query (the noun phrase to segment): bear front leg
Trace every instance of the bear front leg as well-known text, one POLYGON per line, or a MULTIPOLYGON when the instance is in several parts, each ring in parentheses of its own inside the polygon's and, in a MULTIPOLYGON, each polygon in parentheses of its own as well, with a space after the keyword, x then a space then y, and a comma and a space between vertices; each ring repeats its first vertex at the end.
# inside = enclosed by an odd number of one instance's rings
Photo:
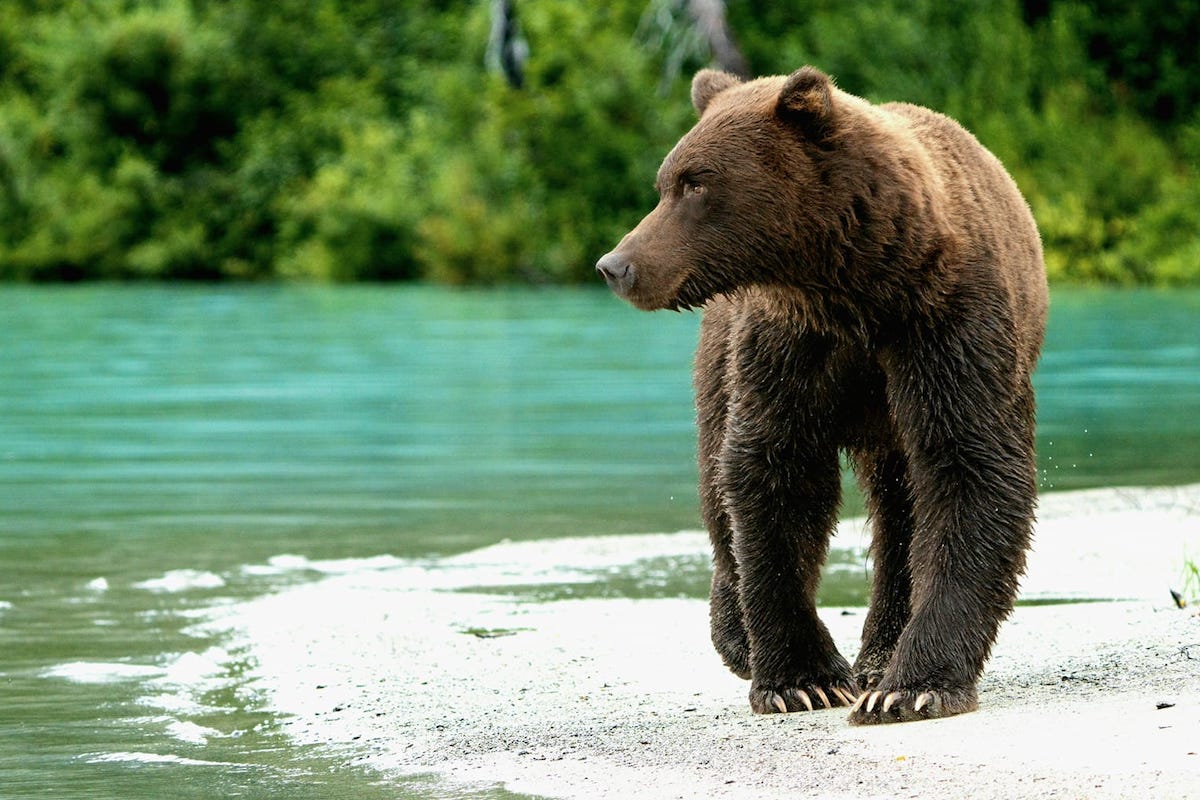
POLYGON ((812 450, 795 441, 770 440, 791 426, 766 424, 753 427, 767 439, 754 442, 752 436, 730 435, 720 464, 732 528, 733 548, 739 577, 738 596, 748 642, 751 681, 750 704, 755 713, 777 713, 849 705, 856 695, 849 665, 837 650, 828 631, 816 614, 815 595, 839 501, 840 481, 836 449, 831 445, 812 450))
POLYGON ((1033 443, 1033 395, 1027 376, 1015 375, 1015 357, 998 341, 989 350, 970 340, 944 341, 904 359, 904 367, 889 374, 889 393, 909 460, 914 507, 914 529, 908 561, 912 584, 911 616, 897 642, 893 656, 873 690, 862 693, 851 712, 851 723, 871 724, 950 716, 977 708, 977 684, 1000 624, 1013 606, 1029 540, 1036 491, 1033 443))

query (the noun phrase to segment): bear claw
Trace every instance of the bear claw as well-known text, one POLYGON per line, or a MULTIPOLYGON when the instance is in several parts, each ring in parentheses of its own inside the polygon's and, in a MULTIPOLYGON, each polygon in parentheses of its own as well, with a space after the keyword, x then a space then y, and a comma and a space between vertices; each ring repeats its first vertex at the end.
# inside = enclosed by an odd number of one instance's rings
MULTIPOLYGON (((863 692, 854 703, 850 710, 852 715, 856 714, 866 701, 865 713, 869 715, 873 713, 877 705, 880 707, 880 716, 888 714, 891 710, 902 697, 904 693, 895 691, 887 692, 877 690, 863 692)), ((922 692, 913 703, 913 713, 919 713, 923 707, 929 705, 937 696, 931 692, 922 692)))
POLYGON ((855 701, 854 693, 849 690, 835 685, 831 690, 838 696, 842 703, 848 706, 852 705, 855 701))
POLYGON ((834 685, 823 687, 808 684, 805 688, 794 687, 777 690, 767 689, 752 689, 750 697, 752 710, 756 713, 764 714, 819 710, 851 705, 855 694, 847 687, 834 685))
POLYGON ((863 691, 850 709, 850 723, 855 724, 873 724, 912 721, 950 716, 975 710, 977 703, 974 687, 962 690, 926 690, 922 691, 888 690, 863 691))

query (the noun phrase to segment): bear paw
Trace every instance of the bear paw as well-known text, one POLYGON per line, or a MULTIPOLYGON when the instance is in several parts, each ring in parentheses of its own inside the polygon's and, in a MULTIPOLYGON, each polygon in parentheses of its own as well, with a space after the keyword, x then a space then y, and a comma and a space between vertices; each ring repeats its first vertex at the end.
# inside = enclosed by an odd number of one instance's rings
POLYGON ((936 690, 897 690, 877 689, 862 692, 852 706, 849 718, 850 724, 861 725, 912 721, 945 717, 973 711, 977 708, 977 697, 974 686, 966 689, 936 690))
POLYGON ((805 685, 775 688, 769 687, 755 687, 751 689, 749 697, 753 712, 759 714, 767 714, 817 710, 852 705, 856 692, 847 684, 805 685))

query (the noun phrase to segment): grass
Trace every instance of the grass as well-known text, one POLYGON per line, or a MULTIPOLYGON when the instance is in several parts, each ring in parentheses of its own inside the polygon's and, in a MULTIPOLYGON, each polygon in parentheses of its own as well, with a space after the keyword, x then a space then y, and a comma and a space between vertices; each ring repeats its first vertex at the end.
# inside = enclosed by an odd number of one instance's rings
POLYGON ((1172 590, 1171 594, 1179 608, 1185 608, 1189 602, 1195 603, 1200 601, 1200 563, 1193 559, 1185 557, 1182 573, 1182 585, 1179 592, 1172 590))

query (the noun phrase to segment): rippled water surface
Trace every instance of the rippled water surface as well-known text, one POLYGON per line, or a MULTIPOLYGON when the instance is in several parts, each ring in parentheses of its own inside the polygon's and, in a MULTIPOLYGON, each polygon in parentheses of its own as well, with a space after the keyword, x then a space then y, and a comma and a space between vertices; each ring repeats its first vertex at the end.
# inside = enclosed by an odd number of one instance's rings
MULTIPOLYGON (((241 655, 195 624, 206 610, 382 556, 416 563, 500 541, 698 528, 689 372, 698 316, 636 313, 600 290, 451 291, 427 288, 86 287, 0 288, 0 796, 7 797, 397 797, 397 791, 428 795, 419 782, 382 788, 348 756, 293 746, 257 701, 241 655)), ((1038 376, 1042 489, 1200 481, 1200 292, 1056 291, 1045 356, 1038 376)), ((704 563, 649 561, 642 569, 591 582, 590 595, 704 593, 704 563)), ((555 599, 553 586, 532 599, 555 599)), ((846 511, 862 507, 851 492, 846 511)))

